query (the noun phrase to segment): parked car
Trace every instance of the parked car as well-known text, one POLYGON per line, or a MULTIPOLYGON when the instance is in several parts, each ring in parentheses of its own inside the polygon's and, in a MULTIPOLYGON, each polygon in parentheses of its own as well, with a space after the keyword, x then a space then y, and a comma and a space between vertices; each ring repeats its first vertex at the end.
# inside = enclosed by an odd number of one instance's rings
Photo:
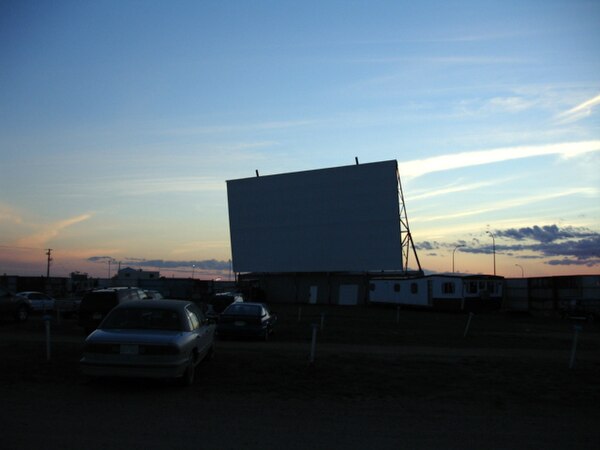
POLYGON ((219 315, 217 329, 217 333, 219 337, 259 337, 268 340, 272 332, 277 319, 276 315, 271 313, 267 305, 263 303, 240 302, 231 304, 219 315))
POLYGON ((238 293, 226 292, 224 293, 218 293, 213 295, 208 302, 209 305, 212 306, 213 310, 216 314, 220 314, 230 305, 234 303, 239 303, 244 301, 243 296, 238 293))
POLYGON ((44 293, 35 291, 24 291, 22 292, 18 292, 17 295, 26 298, 30 301, 31 308, 33 312, 52 312, 55 307, 55 299, 48 295, 44 293))
POLYGON ((88 334, 98 327, 98 326, 110 311, 117 305, 131 301, 144 299, 145 297, 142 291, 136 288, 118 287, 99 289, 86 293, 82 299, 79 308, 79 317, 78 322, 80 326, 84 328, 85 333, 88 334))
POLYGON ((164 298, 162 294, 159 291, 155 290, 144 290, 145 298, 148 299, 152 299, 159 300, 164 298))
POLYGON ((9 292, 7 289, 0 287, 0 315, 5 316, 9 316, 18 322, 22 322, 27 320, 31 311, 31 306, 30 302, 27 298, 15 295, 9 292))
POLYGON ((78 314, 81 302, 81 298, 69 298, 65 299, 55 300, 55 310, 59 312, 61 316, 69 318, 74 316, 78 314))
POLYGON ((207 321, 198 307, 193 302, 178 300, 141 300, 124 303, 114 308, 103 321, 99 327, 86 338, 82 358, 80 362, 83 374, 94 376, 138 377, 145 378, 178 378, 183 385, 193 384, 196 366, 213 352, 215 326, 207 321))

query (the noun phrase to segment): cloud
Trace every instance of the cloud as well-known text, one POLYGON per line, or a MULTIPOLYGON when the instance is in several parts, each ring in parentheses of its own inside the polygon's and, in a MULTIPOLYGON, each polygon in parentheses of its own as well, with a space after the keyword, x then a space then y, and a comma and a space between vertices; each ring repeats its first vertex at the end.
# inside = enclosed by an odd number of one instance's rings
POLYGON ((509 147, 480 151, 456 153, 399 163, 400 174, 404 178, 415 178, 430 173, 501 162, 538 156, 559 155, 566 158, 600 150, 600 140, 573 142, 535 146, 523 146, 509 147))
POLYGON ((566 227, 560 228, 556 225, 538 226, 537 225, 532 227, 525 227, 517 229, 514 228, 505 230, 498 231, 496 235, 499 237, 504 237, 520 241, 528 239, 538 241, 544 243, 548 243, 562 239, 581 238, 588 238, 596 235, 596 233, 585 228, 566 227))
POLYGON ((417 217, 411 220, 413 223, 417 223, 437 221, 448 221, 454 219, 484 214, 501 210, 513 208, 530 204, 573 195, 594 195, 597 191, 593 188, 573 188, 573 189, 551 192, 533 196, 516 198, 501 202, 497 202, 483 208, 461 211, 451 214, 446 214, 437 216, 423 217, 417 217))
MULTIPOLYGON (((202 260, 163 260, 161 259, 149 260, 131 257, 118 261, 122 267, 131 266, 142 268, 165 269, 175 269, 184 268, 190 271, 194 270, 203 271, 227 271, 231 269, 231 265, 230 261, 222 261, 214 259, 202 260)), ((104 263, 108 261, 117 261, 117 258, 106 256, 93 256, 86 259, 89 261, 104 263)))
MULTIPOLYGON (((560 227, 556 225, 539 226, 535 225, 518 229, 493 230, 496 237, 495 251, 520 258, 530 258, 542 259, 553 258, 544 263, 551 265, 578 265, 592 267, 600 265, 600 233, 581 227, 560 227), (513 244, 509 241, 518 241, 513 244)), ((494 250, 491 242, 483 244, 475 237, 471 242, 461 241, 448 243, 448 242, 427 241, 416 243, 417 250, 430 252, 435 251, 450 251, 462 244, 461 251, 465 253, 478 254, 491 254, 494 250)))
POLYGON ((0 202, 0 223, 7 223, 20 224, 22 223, 22 219, 19 213, 13 208, 9 205, 4 204, 0 202))
POLYGON ((42 230, 32 235, 17 240, 16 245, 23 247, 42 247, 46 245, 48 241, 56 237, 65 229, 71 226, 90 219, 93 215, 89 214, 83 214, 78 216, 73 217, 57 222, 45 225, 44 225, 42 230))
POLYGON ((428 191, 424 193, 410 196, 410 200, 424 199, 434 197, 479 189, 489 186, 502 183, 507 180, 501 180, 499 181, 492 181, 475 183, 467 184, 460 183, 447 186, 437 190, 428 191))
POLYGON ((579 120, 592 114, 593 110, 596 106, 600 105, 600 95, 597 96, 585 101, 574 107, 558 115, 557 118, 559 122, 566 123, 573 122, 579 120))
MULTIPOLYGON (((275 121, 246 124, 217 125, 196 127, 178 128, 162 131, 167 134, 182 136, 212 134, 230 134, 240 132, 248 132, 259 131, 278 130, 301 127, 313 124, 316 121, 310 120, 291 120, 289 121, 275 121)), ((273 144, 269 141, 260 145, 261 146, 273 144)))

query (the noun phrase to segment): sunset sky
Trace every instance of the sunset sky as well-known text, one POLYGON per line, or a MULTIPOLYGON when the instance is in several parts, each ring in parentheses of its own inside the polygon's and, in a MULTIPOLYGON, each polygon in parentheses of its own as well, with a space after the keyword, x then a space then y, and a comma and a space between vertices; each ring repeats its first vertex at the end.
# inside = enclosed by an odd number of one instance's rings
POLYGON ((46 275, 46 249, 52 248, 51 276, 66 276, 75 270, 103 277, 120 265, 158 271, 165 276, 208 278, 228 277, 231 257, 225 180, 273 174, 354 164, 394 159, 398 160, 410 226, 423 269, 429 272, 450 272, 453 260, 458 273, 493 273, 492 245, 495 240, 497 274, 509 277, 600 273, 600 1, 316 1, 21 1, 0 2, 0 275, 46 275))

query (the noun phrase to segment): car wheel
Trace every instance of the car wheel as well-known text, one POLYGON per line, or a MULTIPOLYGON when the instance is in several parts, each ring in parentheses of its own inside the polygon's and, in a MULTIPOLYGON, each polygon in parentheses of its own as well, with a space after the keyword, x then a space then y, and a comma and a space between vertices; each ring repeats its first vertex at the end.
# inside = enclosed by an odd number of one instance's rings
POLYGON ((184 373, 180 380, 180 385, 185 386, 190 386, 194 383, 195 375, 195 364, 194 360, 195 358, 193 354, 189 358, 188 364, 184 373))
POLYGON ((15 313, 15 320, 18 322, 23 322, 27 320, 29 315, 29 311, 27 307, 24 305, 20 305, 17 309, 15 313))

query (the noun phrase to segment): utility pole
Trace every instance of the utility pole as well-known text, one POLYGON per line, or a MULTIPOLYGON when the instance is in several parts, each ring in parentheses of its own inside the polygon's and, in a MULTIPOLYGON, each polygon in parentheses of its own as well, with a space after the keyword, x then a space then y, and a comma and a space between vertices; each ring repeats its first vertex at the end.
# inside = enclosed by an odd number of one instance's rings
POLYGON ((46 277, 49 278, 50 269, 50 265, 52 260, 51 253, 53 249, 48 248, 46 252, 47 258, 47 272, 46 277))
POLYGON ((495 235, 489 230, 485 232, 490 235, 492 237, 493 243, 493 268, 494 276, 496 276, 496 254, 495 235))

